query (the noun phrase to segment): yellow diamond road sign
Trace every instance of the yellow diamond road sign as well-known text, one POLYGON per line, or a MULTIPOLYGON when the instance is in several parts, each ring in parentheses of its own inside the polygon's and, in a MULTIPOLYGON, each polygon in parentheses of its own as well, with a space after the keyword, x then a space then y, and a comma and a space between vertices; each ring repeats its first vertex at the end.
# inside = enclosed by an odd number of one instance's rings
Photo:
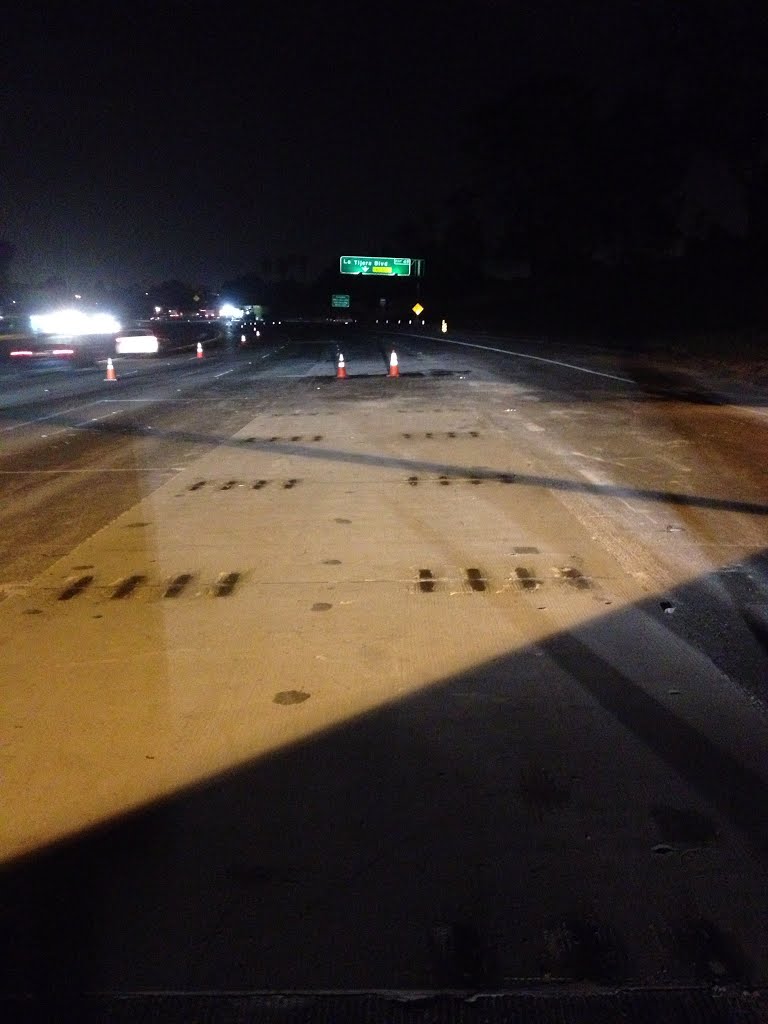
POLYGON ((418 316, 424 311, 424 307, 418 302, 412 307, 413 312, 418 316))

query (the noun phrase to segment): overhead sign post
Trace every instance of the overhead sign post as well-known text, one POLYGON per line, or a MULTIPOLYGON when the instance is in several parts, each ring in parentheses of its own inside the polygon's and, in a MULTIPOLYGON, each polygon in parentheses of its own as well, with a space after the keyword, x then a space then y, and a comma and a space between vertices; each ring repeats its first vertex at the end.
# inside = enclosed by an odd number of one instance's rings
POLYGON ((350 308, 350 296, 347 294, 333 294, 331 298, 331 304, 333 308, 350 308))
POLYGON ((362 275, 376 277, 411 276, 412 259, 406 258, 341 256, 340 261, 340 274, 362 275))

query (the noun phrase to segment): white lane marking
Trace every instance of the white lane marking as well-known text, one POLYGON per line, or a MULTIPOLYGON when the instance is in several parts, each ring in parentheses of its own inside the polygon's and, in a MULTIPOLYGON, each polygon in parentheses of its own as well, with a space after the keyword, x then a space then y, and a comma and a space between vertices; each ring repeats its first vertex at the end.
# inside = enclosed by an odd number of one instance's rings
POLYGON ((71 412, 81 411, 91 405, 100 404, 102 399, 90 401, 78 406, 69 408, 52 413, 48 415, 21 422, 7 427, 2 428, 1 432, 7 432, 18 429, 25 426, 57 418, 71 412))
POLYGON ((236 371, 234 370, 238 368, 233 368, 214 375, 214 379, 217 379, 223 376, 231 373, 236 371))
POLYGON ((589 459, 596 462, 605 463, 611 461, 597 456, 591 455, 574 450, 571 453, 571 454, 578 457, 589 459))
POLYGON ((206 402, 219 403, 226 400, 225 396, 220 396, 215 398, 211 397, 187 398, 183 399, 173 398, 149 397, 145 399, 130 399, 126 398, 105 399, 99 400, 105 403, 120 404, 120 403, 173 404, 198 404, 206 402))
POLYGON ((43 438, 51 438, 70 431, 74 428, 70 427, 63 427, 59 429, 51 431, 45 434, 39 435, 43 438))
POLYGON ((532 355, 525 353, 476 344, 443 337, 407 334, 411 337, 427 337, 431 340, 439 341, 464 347, 468 347, 545 363, 600 377, 623 382, 637 386, 637 382, 631 379, 598 371, 548 358, 532 355))
POLYGON ((141 468, 133 467, 131 468, 114 468, 62 469, 41 470, 37 469, 21 470, 0 470, 0 476, 25 475, 46 475, 79 474, 122 473, 152 473, 156 472, 173 473, 182 471, 185 467, 147 467, 141 468))

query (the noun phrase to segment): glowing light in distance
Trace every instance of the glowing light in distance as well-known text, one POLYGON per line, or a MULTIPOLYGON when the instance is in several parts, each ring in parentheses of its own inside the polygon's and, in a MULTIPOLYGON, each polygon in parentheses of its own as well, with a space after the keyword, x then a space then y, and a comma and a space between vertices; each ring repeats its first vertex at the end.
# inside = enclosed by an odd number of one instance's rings
POLYGON ((223 318, 240 319, 243 317, 243 310, 230 303, 224 303, 219 310, 219 316, 223 318))
POLYGON ((75 336, 91 334, 112 334, 117 332, 121 329, 121 325, 113 315, 108 313, 88 313, 75 309, 66 309, 44 314, 30 316, 30 324, 33 331, 39 333, 75 336))

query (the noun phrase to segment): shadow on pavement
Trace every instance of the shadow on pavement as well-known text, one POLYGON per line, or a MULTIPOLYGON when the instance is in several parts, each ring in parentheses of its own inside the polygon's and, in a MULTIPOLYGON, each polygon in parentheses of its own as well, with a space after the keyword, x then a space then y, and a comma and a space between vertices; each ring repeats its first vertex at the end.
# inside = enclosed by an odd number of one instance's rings
MULTIPOLYGON (((768 929, 760 902, 768 882, 768 780, 749 765, 762 719, 754 708, 753 730, 729 744, 728 722, 713 721, 705 734, 695 723, 695 708, 738 698, 738 688, 722 677, 723 692, 697 692, 697 679, 658 679, 655 653, 623 642, 641 615, 667 626, 657 602, 649 601, 550 638, 403 697, 269 757, 234 767, 230 772, 2 869, 0 882, 7 945, 1 965, 4 993, 211 992, 298 990, 503 990, 542 985, 565 992, 574 983, 591 988, 699 986, 727 991, 768 984, 768 929), (617 646, 609 660, 598 652, 612 634, 617 646)), ((695 606, 708 581, 703 579, 674 593, 675 602, 695 606)), ((301 715, 304 704, 280 701, 287 715, 301 715)))

